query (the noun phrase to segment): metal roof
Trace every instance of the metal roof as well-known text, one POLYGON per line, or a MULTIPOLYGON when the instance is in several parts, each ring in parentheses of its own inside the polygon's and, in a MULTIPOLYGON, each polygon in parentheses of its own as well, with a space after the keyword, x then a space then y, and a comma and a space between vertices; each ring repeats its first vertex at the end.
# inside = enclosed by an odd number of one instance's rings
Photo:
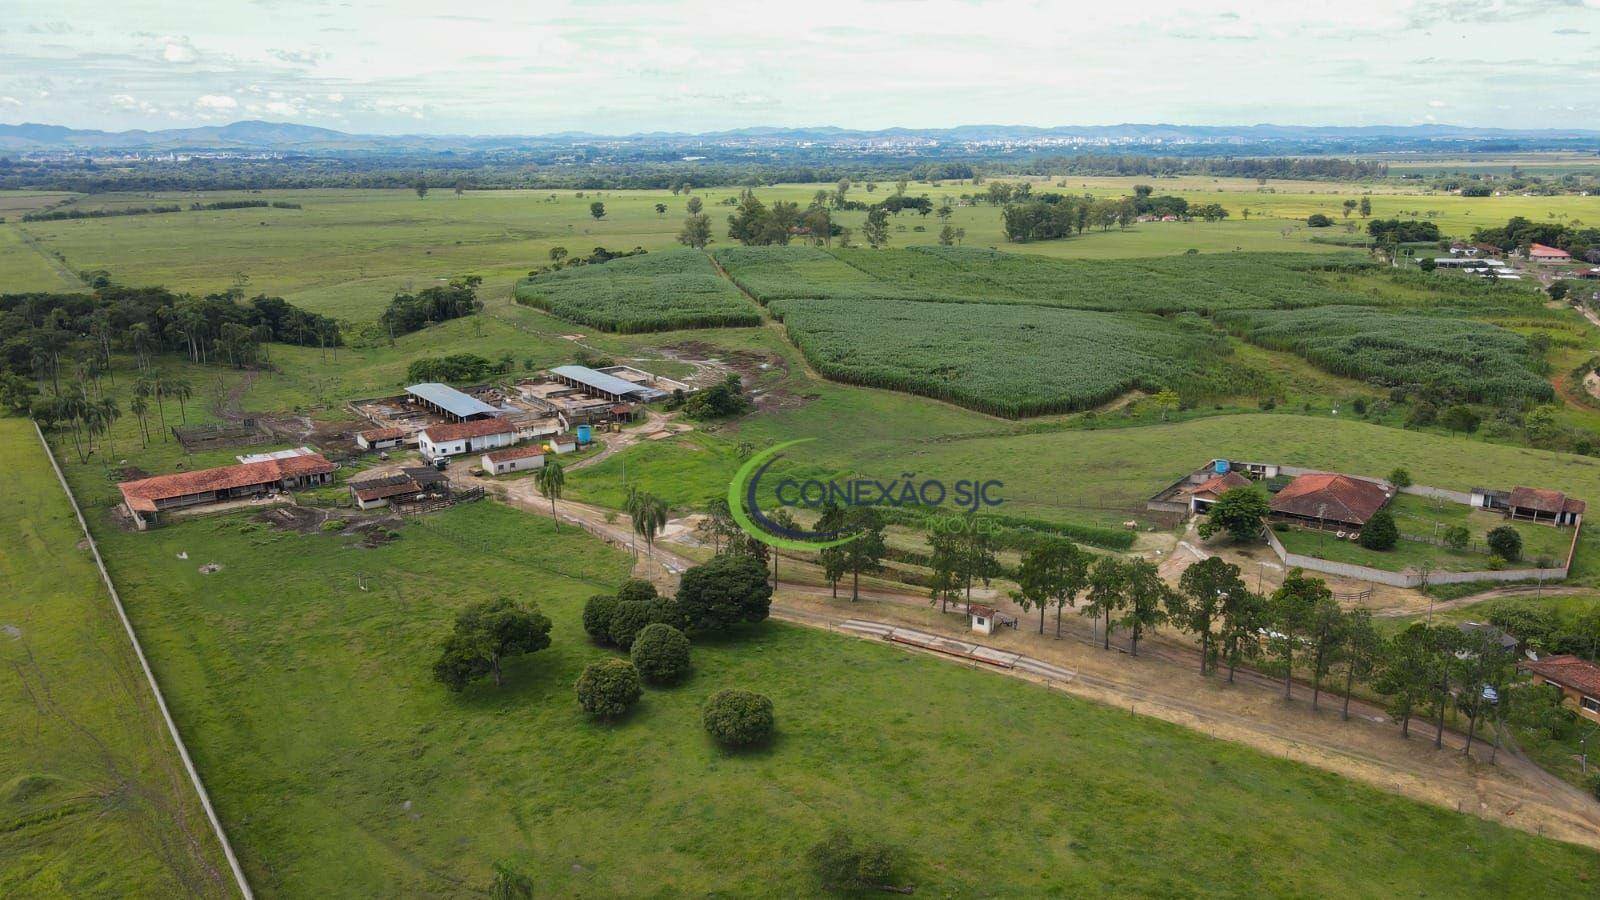
POLYGON ((408 393, 463 419, 479 415, 497 415, 499 410, 487 403, 441 383, 421 383, 407 387, 408 393))
POLYGON ((600 392, 624 396, 633 395, 648 399, 664 396, 664 392, 658 389, 634 383, 618 377, 583 366, 573 365, 562 365, 549 370, 555 375, 570 379, 600 392))

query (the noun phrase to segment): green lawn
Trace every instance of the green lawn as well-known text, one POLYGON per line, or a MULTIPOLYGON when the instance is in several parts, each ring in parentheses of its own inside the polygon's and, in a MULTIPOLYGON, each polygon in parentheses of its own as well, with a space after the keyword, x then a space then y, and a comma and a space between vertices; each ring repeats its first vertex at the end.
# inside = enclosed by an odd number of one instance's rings
POLYGON ((0 763, 0 895, 14 897, 151 895, 229 896, 233 888, 227 865, 179 759, 127 638, 81 537, 81 532, 30 423, 18 418, 0 418, 0 456, 8 462, 5 501, 0 507, 0 613, 0 763))
POLYGON ((1600 871, 1597 855, 1419 804, 1168 725, 866 642, 770 622, 737 639, 697 644, 693 679, 677 689, 649 691, 636 712, 615 726, 591 723, 578 711, 570 685, 584 662, 606 655, 586 642, 578 622, 582 598, 621 579, 628 560, 577 532, 492 503, 479 503, 404 526, 400 541, 373 551, 336 536, 277 533, 243 515, 201 519, 143 534, 102 530, 109 558, 253 882, 264 896, 405 895, 482 891, 497 860, 529 873, 548 895, 657 893, 802 894, 816 890, 804 868, 804 849, 836 824, 907 847, 919 893, 1245 893, 1266 881, 1287 894, 1522 893, 1537 885, 1573 893, 1600 871), (556 623, 551 649, 509 667, 509 685, 452 695, 428 679, 428 663, 453 611, 468 601, 503 594, 538 601, 556 623), (745 685, 773 696, 781 723, 777 743, 757 753, 726 755, 709 744, 698 726, 698 706, 711 691, 745 685), (221 563, 220 573, 199 575, 203 562, 221 563))

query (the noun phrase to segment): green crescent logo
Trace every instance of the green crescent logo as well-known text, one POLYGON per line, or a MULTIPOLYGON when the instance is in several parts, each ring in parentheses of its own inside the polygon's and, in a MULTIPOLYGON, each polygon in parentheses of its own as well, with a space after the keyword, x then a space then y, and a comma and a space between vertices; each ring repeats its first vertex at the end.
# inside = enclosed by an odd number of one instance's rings
POLYGON ((777 535, 757 524, 754 518, 770 524, 756 505, 755 492, 756 480, 782 450, 816 439, 802 438, 781 443, 755 454, 742 465, 730 483, 727 500, 731 515, 743 531, 753 538, 767 545, 782 549, 813 551, 841 545, 857 539, 860 535, 855 534, 823 541, 811 541, 777 535))

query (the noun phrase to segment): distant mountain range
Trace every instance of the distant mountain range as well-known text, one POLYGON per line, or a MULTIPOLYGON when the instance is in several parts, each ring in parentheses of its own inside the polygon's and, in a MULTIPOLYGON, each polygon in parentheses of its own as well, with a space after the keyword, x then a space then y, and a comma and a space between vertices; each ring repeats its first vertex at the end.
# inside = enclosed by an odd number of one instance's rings
POLYGON ((705 146, 813 144, 847 146, 902 142, 977 144, 1079 142, 1143 146, 1167 144, 1363 144, 1483 141, 1570 145, 1574 142, 1600 142, 1600 131, 1583 129, 1506 129, 1435 125, 1393 126, 1289 126, 1266 124, 1242 126, 1200 126, 1157 124, 1037 127, 1029 126, 972 125, 935 129, 898 128, 855 130, 832 127, 753 127, 706 133, 659 132, 612 135, 572 132, 536 135, 363 135, 312 126, 251 120, 219 126, 155 130, 101 131, 29 123, 0 126, 0 152, 126 152, 201 151, 307 153, 373 152, 474 152, 596 144, 656 145, 667 149, 705 146))

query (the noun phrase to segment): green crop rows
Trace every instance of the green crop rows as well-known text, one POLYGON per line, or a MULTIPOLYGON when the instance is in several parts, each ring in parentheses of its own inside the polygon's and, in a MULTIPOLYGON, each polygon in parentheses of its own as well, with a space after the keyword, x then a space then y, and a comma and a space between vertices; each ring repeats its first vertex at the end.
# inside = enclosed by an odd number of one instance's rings
POLYGON ((521 281, 516 290, 516 300, 576 322, 611 332, 634 333, 689 328, 724 327, 760 325, 761 315, 732 284, 718 275, 706 255, 688 249, 615 259, 609 262, 564 269, 521 281))
POLYGON ((1362 307, 1330 306, 1296 310, 1239 310, 1219 314, 1216 319, 1251 342, 1267 348, 1292 351, 1333 373, 1385 384, 1433 386, 1440 394, 1473 402, 1493 402, 1524 399, 1551 400, 1553 387, 1535 370, 1538 362, 1522 335, 1489 324, 1459 317, 1459 310, 1439 309, 1430 314, 1391 313, 1362 307))
POLYGON ((1084 409, 1110 400, 1131 389, 1188 388, 1201 389, 1223 375, 1216 365, 1226 348, 1221 338, 1197 320, 1171 321, 1152 316, 1007 305, 931 303, 886 299, 865 303, 847 298, 782 300, 770 306, 785 324, 791 339, 821 373, 839 381, 922 394, 994 414, 1014 417, 1084 409))

